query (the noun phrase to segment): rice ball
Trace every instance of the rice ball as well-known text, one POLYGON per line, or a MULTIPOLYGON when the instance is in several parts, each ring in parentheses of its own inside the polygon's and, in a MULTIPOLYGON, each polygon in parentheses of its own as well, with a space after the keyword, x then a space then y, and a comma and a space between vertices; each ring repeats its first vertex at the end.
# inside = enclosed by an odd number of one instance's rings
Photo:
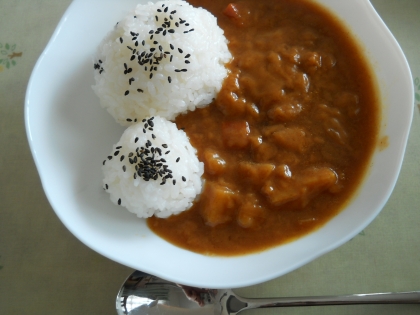
POLYGON ((110 199, 116 204, 124 207, 141 218, 146 218, 153 215, 163 218, 179 213, 191 207, 193 202, 202 189, 202 182, 201 177, 204 171, 203 163, 198 160, 196 153, 184 131, 178 130, 175 124, 161 117, 155 116, 132 125, 125 130, 119 142, 115 145, 108 157, 104 160, 102 168, 103 174, 103 187, 110 195, 110 199))
POLYGON ((232 59, 223 30, 218 26, 216 18, 205 9, 193 7, 185 1, 171 0, 139 5, 132 12, 116 25, 114 30, 100 44, 95 62, 95 84, 92 88, 99 98, 102 106, 122 125, 127 126, 133 123, 135 119, 151 116, 160 116, 172 121, 177 114, 209 104, 221 88, 223 80, 227 75, 226 63, 232 59))

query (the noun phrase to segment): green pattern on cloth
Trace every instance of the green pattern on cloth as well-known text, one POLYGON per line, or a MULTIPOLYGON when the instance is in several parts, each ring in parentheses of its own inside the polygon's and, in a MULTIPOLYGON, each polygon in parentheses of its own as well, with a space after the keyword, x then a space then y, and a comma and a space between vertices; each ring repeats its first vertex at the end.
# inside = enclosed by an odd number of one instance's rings
POLYGON ((2 44, 0 41, 0 72, 3 71, 4 67, 8 69, 11 67, 16 65, 16 58, 20 57, 22 56, 22 52, 18 52, 14 49, 16 49, 16 44, 11 45, 8 43, 2 44))

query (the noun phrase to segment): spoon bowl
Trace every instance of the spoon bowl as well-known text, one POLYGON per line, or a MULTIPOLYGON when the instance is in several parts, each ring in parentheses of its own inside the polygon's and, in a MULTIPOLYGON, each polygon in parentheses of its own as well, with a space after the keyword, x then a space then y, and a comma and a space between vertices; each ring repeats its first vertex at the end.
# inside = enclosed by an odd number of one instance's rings
POLYGON ((252 309, 278 307, 314 306, 329 305, 374 304, 420 304, 420 291, 385 293, 359 294, 335 296, 297 297, 267 298, 262 299, 244 298, 237 295, 230 289, 215 289, 195 288, 174 283, 136 270, 126 280, 118 293, 116 301, 116 307, 118 315, 174 314, 227 315, 236 315, 243 311, 252 309))

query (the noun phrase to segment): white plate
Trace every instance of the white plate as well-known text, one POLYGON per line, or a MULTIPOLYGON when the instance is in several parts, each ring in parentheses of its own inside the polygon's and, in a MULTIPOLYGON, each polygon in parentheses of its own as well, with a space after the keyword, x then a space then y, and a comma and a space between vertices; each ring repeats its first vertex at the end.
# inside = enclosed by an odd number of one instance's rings
POLYGON ((101 107, 91 88, 93 81, 93 55, 101 40, 117 21, 143 0, 75 0, 64 15, 48 45, 35 66, 28 86, 25 107, 25 122, 30 145, 41 179, 44 190, 55 212, 68 229, 87 246, 107 257, 127 266, 184 284, 203 287, 222 288, 247 286, 272 279, 293 270, 348 241, 369 224, 380 211, 389 197, 396 182, 404 154, 413 113, 414 95, 410 71, 406 60, 398 44, 367 0, 340 1, 334 0, 319 0, 340 16, 363 44, 375 70, 381 91, 383 107, 383 134, 389 136, 389 148, 375 153, 369 173, 362 188, 352 203, 342 212, 321 229, 289 244, 257 254, 231 258, 209 257, 193 253, 173 246, 151 232, 144 221, 112 204, 101 186, 101 163, 113 144, 117 142, 124 130, 101 107))

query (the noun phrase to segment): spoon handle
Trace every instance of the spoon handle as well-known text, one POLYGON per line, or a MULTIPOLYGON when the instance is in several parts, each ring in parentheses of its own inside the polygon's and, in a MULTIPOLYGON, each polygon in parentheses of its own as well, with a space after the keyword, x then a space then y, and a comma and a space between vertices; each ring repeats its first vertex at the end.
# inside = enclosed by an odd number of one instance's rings
POLYGON ((279 307, 304 306, 338 305, 367 304, 420 304, 420 291, 413 291, 409 292, 385 293, 361 294, 334 296, 302 297, 278 298, 269 298, 259 299, 238 297, 239 300, 247 304, 247 306, 242 310, 249 309, 279 307))

